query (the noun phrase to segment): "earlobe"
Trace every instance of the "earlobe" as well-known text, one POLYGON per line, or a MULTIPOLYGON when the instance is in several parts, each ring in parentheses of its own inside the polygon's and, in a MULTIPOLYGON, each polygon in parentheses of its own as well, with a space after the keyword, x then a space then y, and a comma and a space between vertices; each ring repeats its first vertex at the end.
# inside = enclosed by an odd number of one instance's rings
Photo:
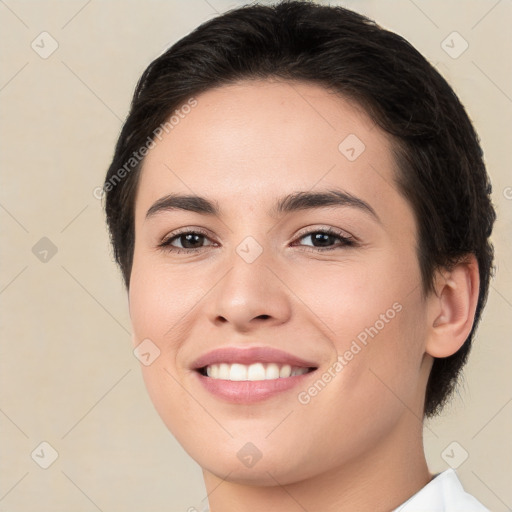
POLYGON ((436 294, 432 294, 428 301, 429 317, 429 331, 425 349, 429 355, 439 358, 447 357, 457 352, 466 340, 472 328, 474 320, 479 291, 479 277, 478 264, 475 256, 471 254, 459 262, 449 271, 439 272, 436 278, 436 294))

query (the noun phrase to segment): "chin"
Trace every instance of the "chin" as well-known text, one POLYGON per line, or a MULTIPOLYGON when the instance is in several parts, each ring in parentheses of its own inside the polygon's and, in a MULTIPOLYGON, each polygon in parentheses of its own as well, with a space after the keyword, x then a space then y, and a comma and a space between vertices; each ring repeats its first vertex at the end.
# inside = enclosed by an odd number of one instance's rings
POLYGON ((311 476, 315 469, 308 461, 314 460, 314 451, 309 456, 295 452, 291 458, 288 448, 274 446, 267 441, 266 445, 259 451, 249 442, 240 442, 236 440, 231 440, 215 449, 210 446, 198 447, 194 450, 187 451, 192 458, 200 465, 203 470, 212 474, 221 479, 242 485, 261 486, 275 486, 279 484, 284 485, 300 481, 311 476))

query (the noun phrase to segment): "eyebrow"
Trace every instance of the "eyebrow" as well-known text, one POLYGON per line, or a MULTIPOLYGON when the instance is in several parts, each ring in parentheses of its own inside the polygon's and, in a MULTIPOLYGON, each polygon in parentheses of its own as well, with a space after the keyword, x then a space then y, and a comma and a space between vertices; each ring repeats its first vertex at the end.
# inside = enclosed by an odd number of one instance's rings
MULTIPOLYGON (((368 214, 380 223, 382 222, 374 209, 365 201, 343 190, 327 190, 319 192, 301 191, 292 193, 279 199, 269 211, 269 215, 275 217, 296 211, 327 207, 350 207, 358 209, 368 214)), ((157 200, 148 210, 146 214, 147 219, 161 212, 177 210, 189 211, 210 216, 221 217, 221 210, 217 202, 200 196, 192 195, 169 194, 157 200)))

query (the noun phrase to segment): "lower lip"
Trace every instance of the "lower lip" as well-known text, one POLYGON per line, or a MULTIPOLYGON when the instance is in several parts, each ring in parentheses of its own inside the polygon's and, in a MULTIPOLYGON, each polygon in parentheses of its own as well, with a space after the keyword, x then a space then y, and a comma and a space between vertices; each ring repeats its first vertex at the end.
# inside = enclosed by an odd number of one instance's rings
POLYGON ((290 377, 258 381, 234 381, 211 378, 195 372, 203 386, 211 393, 222 399, 232 403, 243 404, 248 404, 263 401, 302 384, 314 371, 304 374, 290 377))

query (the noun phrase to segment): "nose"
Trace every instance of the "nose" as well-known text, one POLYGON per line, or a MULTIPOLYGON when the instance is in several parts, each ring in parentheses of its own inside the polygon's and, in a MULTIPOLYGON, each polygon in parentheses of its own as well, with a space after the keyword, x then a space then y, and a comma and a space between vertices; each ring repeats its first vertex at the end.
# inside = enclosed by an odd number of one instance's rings
POLYGON ((255 261, 249 262, 235 252, 229 260, 229 269, 224 275, 212 291, 208 308, 209 318, 217 325, 228 324, 238 332, 248 332, 262 326, 276 326, 284 323, 289 320, 292 311, 291 302, 291 293, 283 282, 282 274, 267 249, 255 261))

